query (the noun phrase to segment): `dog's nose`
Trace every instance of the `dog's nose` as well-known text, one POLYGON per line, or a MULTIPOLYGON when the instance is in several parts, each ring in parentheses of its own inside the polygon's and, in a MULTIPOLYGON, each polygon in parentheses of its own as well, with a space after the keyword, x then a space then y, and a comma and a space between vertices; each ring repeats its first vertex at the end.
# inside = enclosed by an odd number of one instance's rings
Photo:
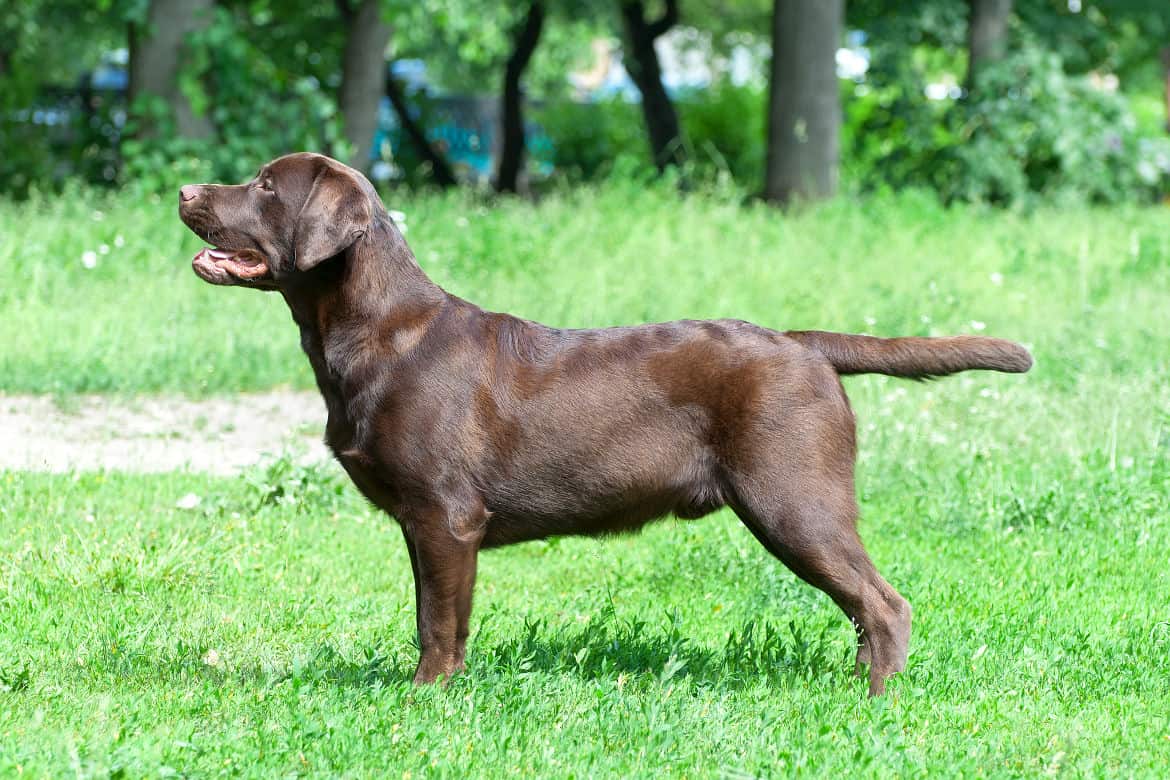
POLYGON ((180 201, 184 203, 195 199, 198 195, 199 189, 196 185, 185 185, 180 188, 180 201))

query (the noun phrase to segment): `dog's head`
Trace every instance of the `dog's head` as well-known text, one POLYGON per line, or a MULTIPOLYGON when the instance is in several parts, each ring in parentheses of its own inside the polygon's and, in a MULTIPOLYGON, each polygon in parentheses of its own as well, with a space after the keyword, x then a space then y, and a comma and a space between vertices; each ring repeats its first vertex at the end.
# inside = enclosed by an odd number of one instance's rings
POLYGON ((180 187, 179 214, 185 225, 213 247, 202 249, 193 259, 193 269, 204 280, 213 284, 250 286, 265 289, 281 289, 322 262, 343 253, 368 231, 377 216, 385 212, 373 186, 357 171, 327 157, 307 152, 281 157, 263 166, 251 181, 238 185, 199 184, 180 187))

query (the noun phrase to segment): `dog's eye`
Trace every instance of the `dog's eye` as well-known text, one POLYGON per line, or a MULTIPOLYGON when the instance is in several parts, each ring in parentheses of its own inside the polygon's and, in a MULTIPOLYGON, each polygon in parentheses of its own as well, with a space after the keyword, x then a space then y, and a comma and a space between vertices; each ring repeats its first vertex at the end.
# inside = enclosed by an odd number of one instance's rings
POLYGON ((268 192, 275 192, 269 179, 264 179, 259 182, 258 187, 262 190, 268 192))

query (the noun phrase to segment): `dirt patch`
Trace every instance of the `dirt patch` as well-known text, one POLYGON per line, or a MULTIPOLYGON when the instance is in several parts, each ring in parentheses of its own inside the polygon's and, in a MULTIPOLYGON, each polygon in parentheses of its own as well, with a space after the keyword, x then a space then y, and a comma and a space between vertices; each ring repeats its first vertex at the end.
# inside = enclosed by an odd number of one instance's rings
POLYGON ((146 472, 167 472, 185 469, 216 474, 235 474, 245 468, 288 451, 307 462, 328 459, 329 455, 322 441, 326 412, 318 393, 278 392, 197 399, 155 396, 121 399, 92 396, 70 397, 59 401, 49 397, 0 395, 0 469, 62 472, 74 470, 116 470, 146 472))

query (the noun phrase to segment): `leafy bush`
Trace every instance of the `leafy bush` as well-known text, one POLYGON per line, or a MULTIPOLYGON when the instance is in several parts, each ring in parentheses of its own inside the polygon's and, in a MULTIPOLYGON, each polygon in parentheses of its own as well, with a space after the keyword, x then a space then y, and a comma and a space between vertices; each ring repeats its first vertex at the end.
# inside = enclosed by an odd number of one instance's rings
MULTIPOLYGON (((536 120, 552 140, 551 162, 559 172, 574 180, 594 180, 608 176, 617 168, 640 175, 653 167, 644 123, 639 105, 616 98, 594 103, 563 101, 551 102, 535 112, 536 120)), ((675 100, 692 172, 701 175, 714 171, 725 171, 745 186, 760 186, 765 154, 764 140, 766 97, 761 89, 722 82, 706 90, 689 92, 675 100)))
POLYGON ((1059 56, 1027 44, 981 72, 979 89, 958 102, 925 100, 913 79, 901 77, 847 103, 846 154, 851 158, 850 171, 863 188, 923 186, 936 190, 945 201, 962 200, 1014 204, 1041 197, 1056 199, 1073 198, 1106 203, 1152 198, 1164 191, 1170 179, 1170 144, 1160 139, 1141 139, 1125 96, 1096 88, 1088 77, 1066 75, 1059 56))
POLYGON ((581 103, 565 100, 551 101, 534 112, 534 119, 545 130, 552 142, 551 162, 560 173, 574 180, 594 180, 608 173, 620 157, 634 155, 644 160, 647 167, 651 165, 648 146, 639 107, 618 98, 592 103, 581 103))
POLYGON ((678 102, 685 135, 691 148, 691 158, 699 169, 712 167, 729 172, 735 180, 745 187, 755 190, 761 187, 765 161, 765 146, 767 94, 766 89, 750 86, 739 86, 723 81, 702 92, 693 94, 678 102))
POLYGON ((294 150, 317 149, 342 155, 344 143, 340 121, 332 95, 314 77, 292 78, 287 70, 280 67, 243 32, 232 13, 219 7, 212 25, 190 37, 187 50, 191 59, 181 76, 182 88, 197 113, 208 115, 219 132, 213 142, 178 137, 165 103, 158 98, 140 98, 132 107, 122 151, 124 163, 122 178, 148 190, 166 189, 193 176, 233 182, 253 175, 257 163, 294 150))

